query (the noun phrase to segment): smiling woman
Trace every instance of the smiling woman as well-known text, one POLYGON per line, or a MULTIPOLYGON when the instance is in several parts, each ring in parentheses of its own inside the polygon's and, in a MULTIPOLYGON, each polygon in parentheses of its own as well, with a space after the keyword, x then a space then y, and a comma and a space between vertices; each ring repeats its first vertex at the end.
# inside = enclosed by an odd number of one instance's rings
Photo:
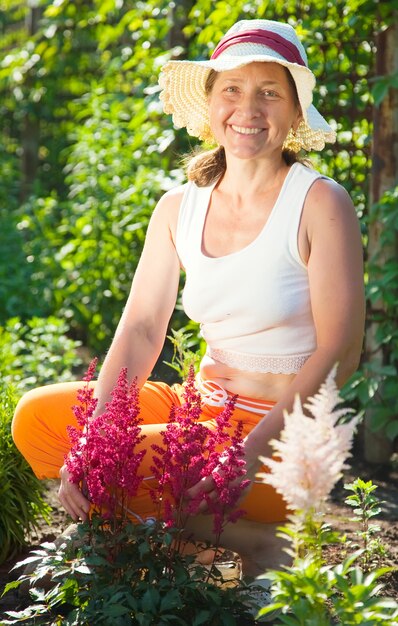
MULTIPOLYGON (((291 411, 296 394, 304 401, 315 394, 337 361, 337 383, 342 384, 357 366, 361 350, 364 321, 362 253, 360 231, 352 201, 341 186, 300 162, 299 151, 323 149, 326 141, 335 141, 335 133, 311 103, 316 79, 308 66, 305 50, 291 25, 265 20, 241 21, 236 23, 219 43, 209 61, 168 61, 162 69, 160 80, 162 105, 178 127, 186 127, 190 134, 219 145, 194 157, 187 167, 188 183, 166 193, 159 201, 150 222, 143 251, 120 323, 96 384, 97 414, 103 411, 122 368, 138 381, 145 440, 149 451, 142 472, 149 477, 152 458, 150 445, 160 439, 172 406, 180 406, 184 388, 147 380, 163 346, 169 320, 176 302, 181 268, 185 273, 183 304, 188 316, 199 322, 207 347, 195 384, 203 402, 201 419, 212 429, 228 398, 237 395, 233 420, 243 425, 245 463, 250 489, 240 504, 247 514, 224 534, 225 546, 243 556, 244 572, 254 576, 283 562, 281 542, 275 535, 275 528, 286 516, 286 506, 273 488, 255 479, 261 465, 259 458, 272 455, 270 441, 280 436, 285 411, 291 411)), ((14 419, 14 439, 40 478, 61 476, 60 501, 74 519, 86 518, 90 505, 81 490, 71 482, 63 456, 68 453, 67 426, 72 423, 76 384, 63 384, 33 391, 21 400, 14 419)), ((200 539, 213 541, 206 503, 216 496, 215 481, 211 474, 192 487, 189 496, 202 499, 202 516, 195 517, 189 529, 200 539)), ((129 506, 141 516, 154 515, 149 489, 143 489, 129 506)), ((226 464, 215 469, 222 474, 226 464)))

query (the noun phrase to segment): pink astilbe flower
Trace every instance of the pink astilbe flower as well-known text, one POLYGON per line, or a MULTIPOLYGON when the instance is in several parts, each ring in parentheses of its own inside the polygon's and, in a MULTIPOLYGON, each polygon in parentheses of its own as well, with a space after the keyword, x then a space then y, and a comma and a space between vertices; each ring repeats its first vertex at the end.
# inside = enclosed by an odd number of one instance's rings
POLYGON ((136 381, 129 385, 127 378, 127 371, 125 367, 121 372, 112 394, 112 400, 106 404, 105 412, 92 418, 95 405, 92 396, 94 391, 87 386, 79 395, 79 399, 84 398, 86 404, 73 408, 80 425, 84 428, 84 433, 70 426, 68 430, 72 445, 72 449, 66 460, 67 469, 71 474, 71 480, 76 483, 84 481, 90 501, 99 508, 103 514, 113 518, 116 514, 125 516, 127 499, 134 497, 143 479, 139 472, 139 468, 146 451, 142 448, 137 451, 144 438, 141 433, 139 413, 139 394, 136 381))
POLYGON ((285 415, 285 424, 279 440, 271 440, 271 445, 278 460, 260 457, 262 461, 272 472, 259 474, 263 481, 273 486, 283 497, 291 509, 305 514, 311 510, 319 509, 328 497, 333 487, 342 475, 342 470, 346 468, 346 461, 349 456, 355 430, 360 418, 357 416, 346 422, 340 419, 351 411, 337 408, 340 399, 335 380, 336 367, 332 369, 320 391, 304 405, 313 417, 304 415, 300 399, 296 398, 292 413, 285 415))
MULTIPOLYGON (((214 524, 218 535, 226 517, 227 508, 235 506, 247 483, 231 484, 245 473, 242 442, 242 428, 240 424, 231 435, 231 418, 234 408, 235 400, 230 400, 216 418, 216 429, 211 429, 204 422, 200 422, 201 410, 201 397, 195 386, 195 377, 193 368, 191 368, 185 385, 184 402, 180 407, 173 407, 169 421, 162 436, 163 446, 152 445, 154 453, 152 470, 160 488, 151 494, 156 503, 161 501, 165 521, 168 526, 182 527, 184 516, 195 514, 202 500, 206 500, 206 494, 201 494, 195 499, 187 500, 186 495, 188 490, 199 482, 202 478, 212 475, 215 481, 218 496, 216 500, 208 501, 208 508, 214 516, 214 524), (223 453, 221 446, 226 449, 223 453)), ((228 521, 235 521, 242 512, 228 513, 228 521)))
POLYGON ((77 399, 79 404, 73 406, 72 410, 81 429, 68 425, 67 430, 71 444, 71 452, 65 459, 68 470, 71 476, 71 481, 76 484, 86 481, 86 476, 89 463, 85 446, 86 441, 86 437, 92 417, 97 406, 98 401, 94 396, 94 387, 89 385, 90 381, 94 378, 98 359, 94 358, 91 362, 83 379, 87 384, 77 391, 77 399))
MULTIPOLYGON (((211 473, 213 479, 215 483, 217 495, 217 499, 206 498, 206 500, 209 512, 214 515, 213 530, 216 536, 220 536, 226 524, 236 522, 244 513, 244 509, 235 509, 237 503, 242 496, 244 489, 250 484, 250 480, 246 479, 241 480, 246 473, 246 463, 244 459, 244 451, 242 434, 243 426, 242 422, 239 422, 231 438, 230 443, 219 457, 218 462, 211 473)), ((224 414, 231 416, 234 408, 235 399, 227 404, 224 414)))
MULTIPOLYGON (((94 377, 97 365, 97 360, 95 357, 91 362, 83 379, 87 384, 83 388, 78 390, 77 395, 77 399, 80 404, 72 407, 73 411, 78 423, 84 428, 86 428, 90 419, 91 419, 97 405, 97 399, 94 398, 94 388, 88 384, 94 377)), ((80 431, 76 431, 80 437, 80 431)))

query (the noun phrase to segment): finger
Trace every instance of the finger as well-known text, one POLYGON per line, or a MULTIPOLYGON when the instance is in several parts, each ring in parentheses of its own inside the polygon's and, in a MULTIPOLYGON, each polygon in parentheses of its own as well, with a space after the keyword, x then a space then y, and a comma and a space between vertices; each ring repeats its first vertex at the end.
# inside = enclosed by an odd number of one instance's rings
POLYGON ((214 481, 211 476, 207 476, 201 480, 188 490, 187 490, 186 494, 188 498, 193 498, 197 497, 201 493, 208 493, 214 489, 214 481))
POLYGON ((73 499, 61 493, 59 495, 59 499, 62 505, 74 521, 82 520, 83 521, 87 520, 89 508, 89 504, 87 505, 84 503, 78 503, 73 499))
POLYGON ((199 514, 203 514, 207 513, 212 509, 211 504, 217 500, 218 496, 218 495, 217 491, 213 489, 213 490, 205 493, 203 499, 200 503, 198 507, 197 512, 199 514))
POLYGON ((61 482, 58 494, 59 499, 62 505, 72 518, 74 521, 78 521, 79 519, 86 520, 90 509, 90 503, 81 492, 78 486, 72 483, 68 482, 67 483, 61 482))

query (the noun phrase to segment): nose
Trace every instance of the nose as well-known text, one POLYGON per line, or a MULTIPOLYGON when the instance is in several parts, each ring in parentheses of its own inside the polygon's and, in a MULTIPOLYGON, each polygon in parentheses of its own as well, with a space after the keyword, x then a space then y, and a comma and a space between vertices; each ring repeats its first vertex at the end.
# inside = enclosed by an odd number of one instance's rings
POLYGON ((244 94, 240 100, 239 105, 239 112, 243 119, 252 119, 258 117, 260 113, 258 100, 255 94, 248 93, 250 94, 244 94))

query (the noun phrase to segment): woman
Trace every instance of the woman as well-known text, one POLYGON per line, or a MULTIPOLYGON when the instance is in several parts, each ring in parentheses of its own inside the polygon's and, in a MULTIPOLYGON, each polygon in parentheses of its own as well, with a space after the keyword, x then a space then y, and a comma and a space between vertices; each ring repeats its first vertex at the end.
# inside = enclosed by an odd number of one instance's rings
MULTIPOLYGON (((247 516, 227 530, 222 541, 243 556, 248 574, 256 575, 281 561, 281 551, 274 534, 275 524, 285 519, 283 502, 270 487, 253 481, 260 467, 258 457, 272 454, 269 443, 282 429, 284 410, 290 410, 296 393, 304 400, 317 391, 334 364, 338 362, 338 384, 344 383, 357 367, 361 349, 364 320, 363 276, 361 239, 355 210, 346 192, 338 184, 295 160, 299 149, 321 149, 326 141, 334 141, 335 133, 311 104, 315 79, 308 67, 305 51, 291 26, 267 20, 241 21, 234 25, 217 46, 210 61, 170 61, 161 74, 162 102, 177 126, 186 126, 189 133, 219 146, 194 158, 188 168, 189 183, 164 194, 154 212, 126 306, 95 389, 102 411, 122 367, 127 367, 131 378, 136 377, 141 388, 141 413, 149 443, 158 441, 172 403, 180 403, 182 387, 147 381, 160 352, 176 300, 181 267, 187 272, 183 300, 187 315, 200 322, 208 350, 201 363, 197 384, 203 400, 203 419, 212 420, 230 394, 239 394, 234 418, 244 420, 246 472, 254 484, 241 504, 247 516)), ((17 445, 40 477, 61 477, 59 499, 74 520, 86 518, 90 504, 70 478, 62 460, 68 449, 66 425, 74 420, 70 409, 79 385, 71 383, 33 390, 20 401, 12 428, 17 445)), ((191 523, 200 538, 210 537, 211 528, 205 515, 191 523)), ((141 515, 151 514, 151 502, 145 490, 133 505, 141 515)), ((211 476, 192 487, 191 494, 214 489, 211 476)))

